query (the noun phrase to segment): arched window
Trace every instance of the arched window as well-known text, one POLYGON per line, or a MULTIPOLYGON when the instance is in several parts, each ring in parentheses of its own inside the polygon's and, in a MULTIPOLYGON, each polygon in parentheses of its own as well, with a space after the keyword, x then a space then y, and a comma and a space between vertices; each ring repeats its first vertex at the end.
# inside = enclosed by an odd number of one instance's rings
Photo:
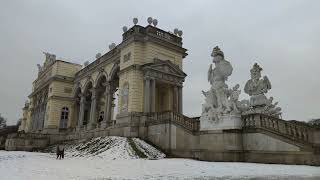
POLYGON ((63 107, 61 113, 60 124, 60 128, 63 129, 67 128, 68 119, 69 111, 68 107, 63 107))

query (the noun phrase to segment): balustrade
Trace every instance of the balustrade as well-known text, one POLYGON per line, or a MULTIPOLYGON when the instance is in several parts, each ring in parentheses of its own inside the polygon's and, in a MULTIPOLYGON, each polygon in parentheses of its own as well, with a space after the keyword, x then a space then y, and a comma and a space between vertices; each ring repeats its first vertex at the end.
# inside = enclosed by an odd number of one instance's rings
POLYGON ((155 122, 167 121, 175 123, 182 126, 187 129, 191 131, 198 131, 200 126, 199 127, 199 123, 200 123, 198 119, 193 119, 183 115, 176 112, 168 111, 164 111, 166 112, 160 112, 150 113, 148 118, 149 120, 147 121, 157 121, 155 122))
POLYGON ((293 140, 297 140, 305 142, 309 142, 309 140, 308 131, 312 128, 308 126, 301 123, 294 123, 289 121, 285 121, 277 118, 268 116, 261 114, 253 114, 251 115, 247 115, 243 116, 243 120, 244 128, 247 129, 252 129, 256 128, 265 129, 287 137, 293 140))

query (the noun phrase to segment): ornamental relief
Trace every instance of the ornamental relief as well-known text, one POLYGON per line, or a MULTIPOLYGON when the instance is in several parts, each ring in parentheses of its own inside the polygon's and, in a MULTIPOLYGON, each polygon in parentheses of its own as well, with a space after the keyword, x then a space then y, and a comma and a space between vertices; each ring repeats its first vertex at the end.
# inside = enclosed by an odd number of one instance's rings
POLYGON ((120 97, 121 101, 121 105, 120 112, 128 112, 128 108, 129 94, 129 83, 127 82, 125 82, 122 88, 119 93, 119 95, 121 98, 120 97))

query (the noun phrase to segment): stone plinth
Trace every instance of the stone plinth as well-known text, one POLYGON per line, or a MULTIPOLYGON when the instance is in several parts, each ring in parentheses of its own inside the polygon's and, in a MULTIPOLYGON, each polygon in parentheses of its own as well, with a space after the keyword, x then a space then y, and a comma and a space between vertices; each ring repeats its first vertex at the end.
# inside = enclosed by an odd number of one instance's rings
POLYGON ((215 121, 206 117, 204 117, 200 118, 200 130, 215 130, 234 129, 241 129, 242 127, 241 115, 236 115, 226 114, 228 115, 224 115, 220 116, 218 120, 215 120, 215 121))

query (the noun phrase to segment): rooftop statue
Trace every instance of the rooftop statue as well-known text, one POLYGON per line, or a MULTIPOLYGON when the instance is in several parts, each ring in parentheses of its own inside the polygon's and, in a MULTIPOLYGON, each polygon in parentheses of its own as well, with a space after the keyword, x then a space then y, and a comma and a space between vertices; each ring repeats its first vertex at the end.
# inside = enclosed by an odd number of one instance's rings
POLYGON ((52 62, 56 60, 56 55, 48 53, 49 52, 42 52, 44 53, 46 57, 45 62, 52 62))
POLYGON ((56 55, 48 53, 49 52, 43 52, 43 53, 45 56, 45 62, 44 62, 42 67, 40 64, 37 64, 38 70, 38 75, 42 72, 50 65, 56 60, 56 55))

